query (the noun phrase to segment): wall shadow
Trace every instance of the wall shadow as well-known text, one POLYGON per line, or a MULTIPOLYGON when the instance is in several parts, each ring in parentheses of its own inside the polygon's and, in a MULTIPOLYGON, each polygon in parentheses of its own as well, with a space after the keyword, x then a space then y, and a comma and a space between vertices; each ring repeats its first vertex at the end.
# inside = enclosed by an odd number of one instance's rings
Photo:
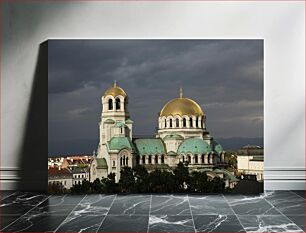
POLYGON ((39 45, 39 51, 35 71, 27 116, 23 140, 19 158, 20 158, 19 165, 20 169, 19 173, 20 181, 19 181, 16 189, 26 191, 34 191, 47 192, 47 181, 48 177, 47 172, 48 142, 48 40, 39 45))

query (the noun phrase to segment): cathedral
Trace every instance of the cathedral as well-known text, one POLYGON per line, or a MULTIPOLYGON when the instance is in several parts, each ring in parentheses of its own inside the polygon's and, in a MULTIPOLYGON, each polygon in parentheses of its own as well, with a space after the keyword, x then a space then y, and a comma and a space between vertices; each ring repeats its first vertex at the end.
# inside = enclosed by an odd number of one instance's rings
POLYGON ((158 168, 163 169, 171 169, 176 166, 180 162, 188 162, 188 167, 192 170, 206 171, 209 177, 219 176, 224 179, 228 187, 235 185, 238 180, 231 174, 227 170, 223 169, 227 162, 223 148, 209 133, 206 126, 206 116, 202 109, 194 100, 184 97, 181 88, 180 96, 169 101, 161 110, 158 119, 158 130, 156 136, 151 138, 133 138, 133 123, 128 111, 128 96, 125 91, 115 83, 107 89, 102 97, 102 111, 99 126, 99 144, 93 160, 90 166, 90 181, 94 181, 97 178, 107 177, 108 173, 115 173, 117 183, 120 178, 120 171, 122 167, 127 166, 132 167, 138 164, 145 166, 148 171, 158 168))

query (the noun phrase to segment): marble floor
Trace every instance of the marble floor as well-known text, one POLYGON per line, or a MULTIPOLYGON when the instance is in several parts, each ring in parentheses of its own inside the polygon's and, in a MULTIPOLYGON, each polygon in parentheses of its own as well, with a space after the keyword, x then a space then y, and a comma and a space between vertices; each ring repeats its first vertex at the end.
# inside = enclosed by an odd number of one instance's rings
POLYGON ((304 232, 305 211, 305 197, 303 191, 283 191, 269 192, 256 196, 230 195, 131 195, 63 195, 59 196, 25 192, 15 192, 1 191, 0 196, 1 200, 0 205, 0 232, 7 232, 304 232))

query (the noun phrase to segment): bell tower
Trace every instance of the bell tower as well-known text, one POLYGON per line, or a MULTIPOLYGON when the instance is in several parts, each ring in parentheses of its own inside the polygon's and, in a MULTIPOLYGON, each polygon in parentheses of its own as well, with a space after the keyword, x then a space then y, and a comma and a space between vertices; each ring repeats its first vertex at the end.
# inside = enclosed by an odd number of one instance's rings
POLYGON ((107 89, 101 99, 102 103, 102 110, 101 117, 99 125, 99 137, 100 137, 98 150, 97 157, 102 158, 106 158, 108 153, 107 152, 106 144, 114 137, 127 137, 132 139, 132 125, 133 123, 130 119, 129 113, 127 108, 128 104, 128 96, 122 88, 117 85, 116 81, 114 81, 113 85, 107 89))

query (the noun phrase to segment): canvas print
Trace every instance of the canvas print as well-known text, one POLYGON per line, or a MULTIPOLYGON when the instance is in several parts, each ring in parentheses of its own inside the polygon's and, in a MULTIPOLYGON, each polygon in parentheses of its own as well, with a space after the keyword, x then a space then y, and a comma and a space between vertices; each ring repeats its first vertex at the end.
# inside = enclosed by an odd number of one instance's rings
POLYGON ((48 154, 48 193, 90 194, 94 193, 258 193, 263 191, 263 169, 264 159, 263 134, 263 40, 232 40, 228 39, 220 40, 120 40, 49 40, 48 45, 48 154))

